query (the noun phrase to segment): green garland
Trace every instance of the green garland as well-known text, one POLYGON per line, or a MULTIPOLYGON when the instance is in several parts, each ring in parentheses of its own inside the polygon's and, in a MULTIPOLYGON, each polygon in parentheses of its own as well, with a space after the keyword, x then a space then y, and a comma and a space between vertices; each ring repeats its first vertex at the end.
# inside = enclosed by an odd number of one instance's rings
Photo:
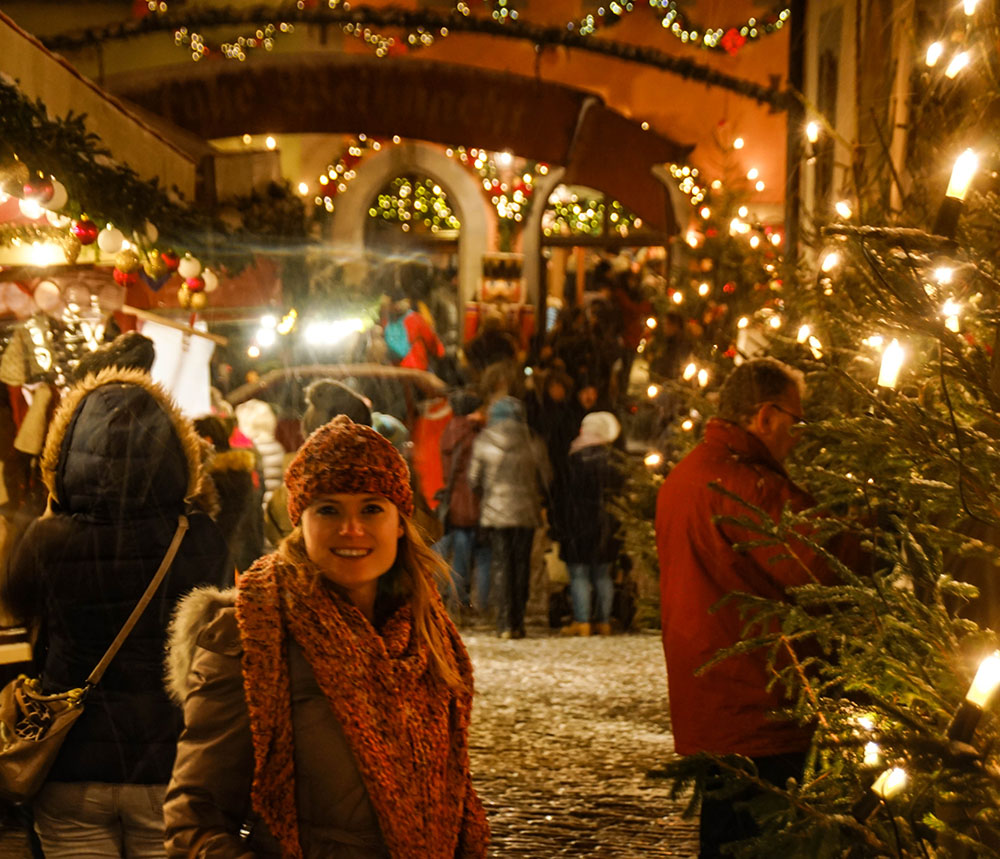
MULTIPOLYGON (((85 116, 71 113, 61 118, 51 118, 43 102, 26 97, 9 78, 0 77, 0 171, 18 159, 32 172, 54 177, 65 186, 69 199, 60 213, 78 220, 84 213, 97 224, 114 223, 128 238, 136 237, 147 253, 153 248, 146 238, 147 224, 154 224, 159 234, 156 246, 191 252, 206 264, 223 265, 236 272, 250 264, 255 254, 266 253, 269 246, 307 242, 303 204, 286 185, 271 185, 266 191, 224 202, 209 212, 184 205, 178 189, 164 190, 156 179, 145 181, 129 167, 114 161, 98 136, 86 129, 85 116), (240 215, 238 227, 221 215, 236 209, 240 215), (256 238, 269 237, 271 244, 262 247, 256 238)), ((73 241, 68 231, 42 224, 0 227, 0 245, 10 246, 15 241, 57 241, 65 247, 73 241)))
POLYGON ((482 16, 387 7, 377 8, 339 6, 333 9, 325 5, 309 9, 300 9, 294 3, 275 7, 193 9, 83 30, 44 38, 43 42, 49 49, 65 52, 160 32, 199 31, 214 27, 240 27, 252 24, 263 25, 277 20, 288 23, 322 25, 352 25, 356 27, 395 28, 412 31, 422 27, 429 31, 464 32, 531 42, 538 47, 563 46, 659 69, 692 80, 726 89, 781 110, 787 109, 791 97, 784 91, 730 75, 684 57, 649 47, 597 39, 566 28, 530 24, 518 19, 504 23, 482 16))

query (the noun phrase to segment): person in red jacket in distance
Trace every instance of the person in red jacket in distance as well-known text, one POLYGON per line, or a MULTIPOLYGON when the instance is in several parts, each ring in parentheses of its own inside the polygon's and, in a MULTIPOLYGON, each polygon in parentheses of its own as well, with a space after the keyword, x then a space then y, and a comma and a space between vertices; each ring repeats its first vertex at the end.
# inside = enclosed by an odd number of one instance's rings
MULTIPOLYGON (((672 469, 659 490, 655 523, 660 571, 662 631, 667 668, 672 726, 677 754, 741 754, 753 760, 761 777, 780 786, 790 777, 800 778, 810 740, 810 730, 772 715, 784 702, 781 688, 767 689, 771 678, 764 649, 727 658, 702 674, 695 673, 720 651, 740 641, 742 626, 739 604, 730 603, 711 611, 728 594, 736 592, 782 600, 787 588, 812 582, 833 583, 834 575, 822 559, 802 543, 759 547, 737 552, 733 545, 758 538, 752 531, 716 517, 745 517, 754 514, 737 500, 709 486, 714 482, 777 520, 786 505, 797 512, 815 505, 813 498, 790 479, 782 465, 797 442, 797 426, 804 422, 802 407, 804 383, 802 373, 772 358, 757 358, 741 364, 727 377, 720 392, 718 416, 707 422, 704 439, 672 469)), ((723 800, 706 796, 701 807, 701 858, 720 856, 721 845, 757 834, 753 818, 733 806, 747 795, 723 800)))

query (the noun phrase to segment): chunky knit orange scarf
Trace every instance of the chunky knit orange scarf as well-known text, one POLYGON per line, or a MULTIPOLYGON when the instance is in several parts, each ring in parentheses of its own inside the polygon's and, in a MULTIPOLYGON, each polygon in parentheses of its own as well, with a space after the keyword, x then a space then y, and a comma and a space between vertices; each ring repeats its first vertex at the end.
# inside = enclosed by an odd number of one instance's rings
POLYGON ((488 829, 483 808, 471 784, 468 759, 468 732, 472 693, 472 674, 467 652, 438 598, 432 606, 432 618, 465 684, 456 696, 428 666, 428 646, 414 635, 410 606, 399 608, 377 632, 357 608, 317 580, 319 573, 306 558, 293 564, 275 553, 261 559, 240 578, 236 610, 244 652, 242 664, 255 758, 252 805, 282 845, 284 857, 302 857, 297 820, 290 688, 286 637, 289 633, 301 648, 350 745, 372 801, 388 851, 394 859, 479 859, 487 854, 488 829))

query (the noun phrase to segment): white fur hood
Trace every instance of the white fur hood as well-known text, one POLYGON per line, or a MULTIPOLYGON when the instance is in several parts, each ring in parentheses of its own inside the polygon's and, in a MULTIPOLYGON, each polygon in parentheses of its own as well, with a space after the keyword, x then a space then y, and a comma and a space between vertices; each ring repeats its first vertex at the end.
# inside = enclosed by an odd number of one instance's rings
POLYGON ((188 678, 201 633, 218 615, 221 610, 235 606, 237 592, 235 587, 223 591, 211 586, 194 589, 179 601, 168 629, 165 669, 165 684, 168 695, 179 704, 183 704, 189 690, 188 678))

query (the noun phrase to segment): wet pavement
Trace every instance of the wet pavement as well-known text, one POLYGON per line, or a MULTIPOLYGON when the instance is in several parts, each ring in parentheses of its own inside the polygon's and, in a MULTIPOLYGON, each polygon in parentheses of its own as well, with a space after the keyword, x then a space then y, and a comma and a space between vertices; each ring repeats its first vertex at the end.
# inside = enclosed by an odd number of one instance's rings
MULTIPOLYGON (((471 761, 475 783, 486 807, 493 834, 490 857, 634 859, 643 858, 696 856, 696 820, 681 819, 682 804, 670 801, 667 783, 645 776, 672 756, 662 652, 658 634, 646 633, 585 638, 562 638, 538 627, 524 640, 502 641, 486 630, 462 630, 474 663, 477 688, 471 734, 471 761)), ((0 822, 0 859, 30 859, 24 834, 8 820, 0 822)))
POLYGON ((668 783, 645 777, 648 770, 660 766, 672 756, 662 651, 658 634, 645 633, 585 638, 561 638, 541 629, 531 630, 525 640, 501 641, 486 630, 462 630, 475 667, 476 688, 471 735, 471 763, 475 783, 487 809, 493 835, 490 857, 616 857, 686 857, 696 855, 697 819, 681 819, 682 803, 670 801, 668 783))

